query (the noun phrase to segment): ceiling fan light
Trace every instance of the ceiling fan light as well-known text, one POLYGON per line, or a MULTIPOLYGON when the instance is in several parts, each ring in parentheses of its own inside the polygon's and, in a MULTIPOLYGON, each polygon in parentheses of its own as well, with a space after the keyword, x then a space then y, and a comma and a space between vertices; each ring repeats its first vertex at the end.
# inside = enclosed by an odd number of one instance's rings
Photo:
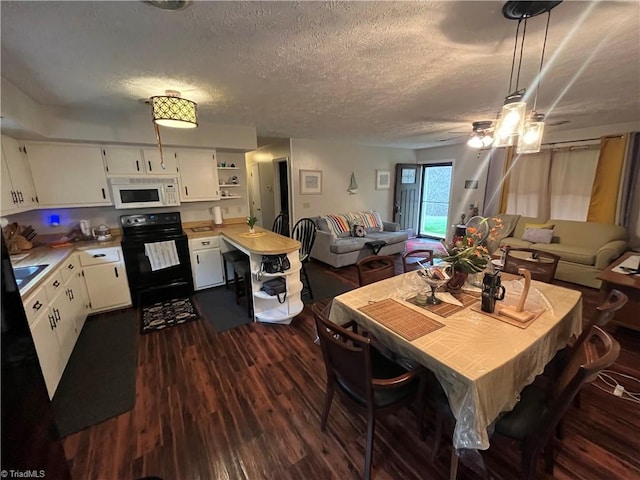
POLYGON ((474 148, 478 148, 478 149, 483 147, 483 142, 481 138, 476 135, 474 135, 468 140, 467 145, 470 147, 474 148))
POLYGON ((537 122, 533 121, 526 123, 524 133, 519 138, 516 152, 519 154, 538 153, 541 148, 545 123, 542 121, 537 122))
POLYGON ((194 128, 198 126, 197 119, 197 106, 195 102, 180 97, 174 93, 167 92, 166 96, 155 96, 150 99, 152 107, 153 122, 161 126, 176 128, 194 128))

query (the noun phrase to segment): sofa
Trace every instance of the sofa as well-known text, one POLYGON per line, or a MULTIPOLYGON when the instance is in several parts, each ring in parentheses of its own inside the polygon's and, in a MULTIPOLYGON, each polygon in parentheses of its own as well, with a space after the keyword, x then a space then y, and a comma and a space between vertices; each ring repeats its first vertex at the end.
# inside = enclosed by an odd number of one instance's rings
POLYGON ((504 227, 497 242, 489 250, 499 255, 499 247, 508 246, 515 248, 529 248, 555 254, 561 257, 554 279, 596 288, 600 287, 601 281, 595 277, 629 248, 628 233, 624 227, 618 225, 554 219, 542 220, 538 218, 504 214, 497 216, 502 218, 504 227))
POLYGON ((379 250, 378 255, 389 255, 404 252, 408 235, 406 231, 401 231, 399 224, 383 221, 377 212, 354 212, 342 214, 330 214, 311 218, 317 226, 316 238, 311 253, 311 257, 322 262, 337 268, 357 263, 361 259, 374 254, 373 250, 365 244, 372 241, 382 240, 387 243, 379 250))

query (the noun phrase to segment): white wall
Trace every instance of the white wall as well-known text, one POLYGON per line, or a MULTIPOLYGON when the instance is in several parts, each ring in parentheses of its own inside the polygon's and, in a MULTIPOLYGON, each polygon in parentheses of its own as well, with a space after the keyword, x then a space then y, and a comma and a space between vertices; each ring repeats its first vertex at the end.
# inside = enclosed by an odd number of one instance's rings
POLYGON ((362 210, 377 210, 384 220, 390 221, 392 217, 394 173, 395 163, 416 163, 415 151, 410 149, 365 146, 300 139, 291 139, 291 148, 293 196, 292 214, 295 219, 333 213, 348 212, 362 210), (300 195, 299 173, 301 169, 306 170, 321 170, 323 174, 323 192, 318 195, 300 195), (391 174, 391 188, 387 190, 375 190, 376 169, 390 170, 391 174), (347 191, 352 171, 354 172, 359 189, 357 195, 350 195, 347 191))

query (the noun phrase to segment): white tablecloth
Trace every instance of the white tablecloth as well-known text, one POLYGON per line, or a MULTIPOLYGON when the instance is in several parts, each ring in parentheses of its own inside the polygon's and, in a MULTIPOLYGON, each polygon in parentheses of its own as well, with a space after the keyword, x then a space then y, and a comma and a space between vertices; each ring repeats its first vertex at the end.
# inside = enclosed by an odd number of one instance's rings
MULTIPOLYGON (((353 318, 391 349, 423 365, 434 372, 447 394, 451 409, 456 419, 454 446, 459 449, 486 449, 490 446, 487 429, 501 412, 511 410, 518 400, 519 392, 537 376, 558 350, 565 346, 569 338, 581 332, 582 305, 580 292, 561 287, 533 281, 529 298, 538 306, 543 305, 547 310, 524 330, 467 308, 445 318, 405 301, 426 287, 414 271, 356 289, 335 298, 330 313, 330 319, 339 325, 353 318), (446 325, 412 342, 406 340, 358 310, 369 303, 386 299, 391 298, 446 325)), ((505 282, 509 304, 513 302, 522 287, 517 281, 505 282)))

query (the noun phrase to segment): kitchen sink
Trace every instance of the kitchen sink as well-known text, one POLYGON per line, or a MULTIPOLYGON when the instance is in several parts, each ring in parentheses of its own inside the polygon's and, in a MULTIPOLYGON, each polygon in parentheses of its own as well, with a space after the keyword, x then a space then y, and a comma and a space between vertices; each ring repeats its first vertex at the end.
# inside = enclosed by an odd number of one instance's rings
POLYGON ((16 267, 13 269, 16 282, 19 288, 23 288, 34 278, 43 270, 49 266, 48 264, 43 264, 39 265, 20 267, 16 267))

